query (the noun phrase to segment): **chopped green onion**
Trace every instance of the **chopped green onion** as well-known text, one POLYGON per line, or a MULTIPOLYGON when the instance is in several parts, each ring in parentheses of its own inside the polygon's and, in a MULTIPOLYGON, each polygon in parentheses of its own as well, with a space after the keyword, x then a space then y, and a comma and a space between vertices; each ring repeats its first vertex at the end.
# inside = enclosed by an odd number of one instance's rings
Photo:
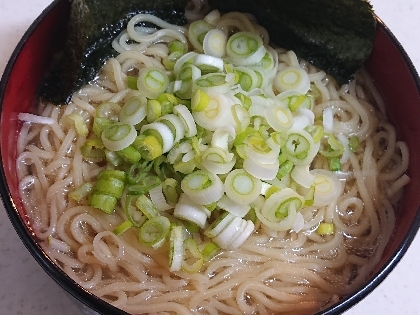
POLYGON ((126 81, 127 79, 127 84, 128 88, 132 89, 133 90, 138 90, 137 86, 137 82, 138 78, 134 76, 127 76, 126 81))
POLYGON ((201 228, 204 228, 205 226, 208 215, 207 212, 209 211, 202 205, 198 204, 193 201, 185 194, 181 194, 178 202, 175 206, 173 215, 178 218, 195 224, 201 228))
POLYGON ((137 150, 131 145, 121 150, 115 152, 125 161, 131 164, 134 164, 140 161, 141 157, 141 155, 138 150, 137 150))
POLYGON ((319 151, 320 154, 324 156, 329 158, 342 156, 342 155, 344 151, 344 147, 342 143, 333 135, 329 133, 325 133, 323 138, 326 138, 326 141, 321 141, 321 147, 319 151))
MULTIPOLYGON (((222 72, 224 68, 224 63, 223 59, 216 57, 208 55, 202 54, 198 54, 194 56, 193 64, 203 73, 201 74, 208 74, 218 72, 222 72)), ((198 77, 196 78, 192 77, 193 80, 198 79, 198 77)))
POLYGON ((184 246, 184 259, 182 263, 182 270, 183 270, 189 273, 194 273, 198 272, 201 268, 203 264, 204 260, 204 256, 198 248, 197 244, 195 240, 191 238, 187 238, 189 239, 185 239, 183 244, 184 246))
POLYGON ((261 191, 262 185, 262 181, 253 176, 243 169, 235 169, 228 174, 226 178, 224 183, 226 195, 231 199, 236 202, 243 205, 247 205, 253 202, 259 195, 261 191))
POLYGON ((127 219, 132 223, 134 227, 141 227, 143 224, 147 219, 147 218, 135 205, 138 198, 138 196, 132 195, 127 195, 125 199, 124 208, 127 219))
POLYGON ((304 130, 292 130, 287 133, 287 139, 286 143, 282 148, 282 150, 295 165, 305 165, 310 163, 317 154, 317 148, 312 137, 309 133, 304 130))
POLYGON ((147 110, 147 101, 145 97, 136 96, 132 98, 125 102, 121 109, 119 113, 119 121, 125 123, 132 124, 130 125, 135 125, 143 121, 146 116, 147 110))
POLYGON ((331 171, 322 169, 315 169, 310 172, 315 176, 314 184, 315 188, 314 202, 314 206, 325 206, 330 204, 340 196, 343 188, 342 184, 336 175, 336 174, 331 171))
POLYGON ((253 89, 258 87, 259 83, 258 74, 257 76, 256 72, 249 68, 245 67, 239 67, 235 68, 235 74, 237 75, 238 81, 241 87, 244 91, 249 91, 253 89))
POLYGON ((216 243, 212 242, 210 242, 205 245, 205 246, 201 251, 203 255, 204 261, 208 262, 209 261, 216 256, 219 251, 220 248, 219 247, 216 243))
POLYGON ((223 212, 204 232, 205 235, 210 238, 214 238, 216 236, 221 232, 233 221, 236 216, 235 215, 228 212, 223 212))
POLYGON ((112 102, 105 102, 101 104, 96 108, 96 117, 109 119, 109 120, 113 121, 117 121, 118 119, 118 114, 120 110, 120 105, 116 103, 112 102))
POLYGON ((284 131, 288 130, 292 127, 293 123, 293 116, 291 110, 277 105, 271 105, 266 108, 264 112, 265 113, 265 117, 269 125, 276 131, 284 131))
POLYGON ((151 135, 146 135, 148 136, 143 137, 138 145, 138 149, 143 159, 148 160, 146 161, 151 161, 160 156, 163 154, 163 148, 161 143, 156 137, 151 135))
POLYGON ((107 169, 109 170, 102 170, 98 175, 98 179, 107 179, 114 178, 119 180, 123 182, 126 182, 127 178, 127 173, 121 170, 111 169, 107 169))
POLYGON ((279 92, 294 91, 300 94, 306 94, 309 90, 310 86, 310 82, 308 74, 305 70, 298 66, 290 66, 281 70, 276 76, 274 80, 274 85, 279 92))
POLYGON ((134 226, 132 222, 128 220, 126 221, 125 221, 119 225, 113 230, 114 234, 118 236, 119 235, 125 232, 130 229, 130 228, 134 226))
MULTIPOLYGON (((172 53, 171 53, 166 57, 162 59, 162 63, 167 70, 174 70, 174 69, 176 62, 184 55, 180 52, 174 52, 172 53)), ((136 90, 137 88, 137 80, 136 82, 136 90)))
POLYGON ((79 136, 87 136, 89 132, 88 128, 87 127, 86 122, 82 116, 79 114, 74 112, 64 117, 66 120, 74 125, 76 132, 79 136))
POLYGON ((181 268, 184 256, 184 235, 182 226, 171 226, 170 237, 170 241, 169 264, 169 268, 172 272, 181 270, 181 268))
POLYGON ((341 165, 340 158, 336 157, 332 157, 328 159, 328 166, 331 171, 339 171, 341 169, 341 165))
POLYGON ((226 75, 222 73, 210 73, 200 77, 199 79, 195 81, 195 87, 204 91, 207 93, 224 93, 228 92, 231 88, 232 84, 226 81, 226 75))
POLYGON ((146 68, 140 69, 137 84, 138 90, 144 95, 148 98, 154 99, 160 95, 160 94, 165 92, 168 87, 169 83, 169 78, 165 71, 157 67, 150 67, 146 68))
POLYGON ((70 198, 78 202, 80 202, 91 192, 93 188, 93 184, 88 182, 86 182, 72 191, 68 193, 69 198, 70 198))
POLYGON ((195 49, 201 53, 203 52, 203 43, 205 36, 207 32, 213 29, 213 26, 204 20, 197 20, 190 24, 188 31, 188 38, 190 42, 195 49))
POLYGON ((289 107, 292 112, 294 112, 298 110, 300 108, 304 108, 311 109, 311 102, 308 96, 301 94, 301 95, 289 97, 289 107))
POLYGON ((166 199, 171 205, 175 205, 178 202, 180 193, 178 190, 179 189, 180 191, 179 182, 172 178, 166 178, 162 184, 162 191, 166 199))
POLYGON ((151 219, 160 215, 159 211, 157 208, 148 197, 144 195, 140 195, 136 200, 136 207, 149 219, 151 219))
POLYGON ((357 136, 353 136, 349 138, 349 147, 352 152, 356 152, 359 148, 360 142, 359 138, 357 136))
POLYGON ((139 234, 139 239, 142 244, 146 246, 152 247, 154 249, 160 248, 164 244, 166 237, 169 233, 170 228, 171 224, 168 218, 163 216, 157 216, 152 218, 147 221, 140 227, 139 234))
POLYGON ((290 174, 292 170, 294 165, 292 161, 288 160, 287 160, 281 164, 278 170, 276 177, 279 179, 283 178, 285 175, 290 174))
POLYGON ((106 213, 111 214, 113 212, 118 200, 118 199, 113 196, 112 196, 104 194, 95 193, 95 192, 91 194, 89 201, 89 206, 101 210, 106 213))
POLYGON ((236 96, 240 101, 242 106, 248 111, 252 103, 251 99, 246 95, 240 92, 239 92, 235 94, 235 98, 236 96))
POLYGON ((161 104, 159 101, 150 99, 147 102, 146 112, 147 122, 151 123, 158 119, 158 118, 162 116, 162 109, 161 104))
POLYGON ((99 178, 96 182, 94 188, 94 193, 104 194, 112 196, 116 198, 121 198, 125 185, 126 184, 122 181, 116 178, 99 178))
POLYGON ((186 44, 178 40, 173 40, 168 46, 168 48, 170 53, 178 52, 184 54, 187 52, 188 48, 186 44))
POLYGON ((98 138, 100 138, 103 130, 114 123, 112 120, 105 118, 98 117, 94 117, 93 126, 93 130, 95 134, 98 138))
POLYGON ((101 140, 96 138, 92 139, 90 139, 86 140, 86 141, 81 148, 81 153, 85 158, 90 159, 102 159, 105 157, 104 146, 101 140))
POLYGON ((324 222, 320 223, 316 231, 317 234, 322 235, 330 235, 334 234, 334 225, 333 223, 329 223, 324 222))
POLYGON ((227 37, 223 31, 219 29, 213 29, 209 31, 208 31, 203 40, 203 50, 206 55, 208 55, 216 57, 223 57, 225 54, 227 39, 227 37))
POLYGON ((186 195, 193 201, 201 205, 207 205, 219 200, 222 197, 224 189, 223 187, 223 183, 220 178, 216 175, 207 171, 203 170, 199 170, 187 175, 181 182, 181 188, 186 195))
POLYGON ((237 32, 228 39, 226 51, 227 56, 230 57, 234 64, 238 66, 243 66, 252 65, 258 63, 265 56, 266 50, 263 44, 263 39, 258 35, 253 33, 247 32, 237 32))
POLYGON ((174 107, 174 114, 178 115, 179 119, 180 117, 181 119, 184 124, 186 132, 185 131, 185 136, 189 138, 194 137, 197 133, 197 127, 193 117, 191 113, 185 105, 180 104, 174 107))
POLYGON ((137 135, 137 131, 135 130, 134 126, 129 124, 123 123, 116 123, 107 127, 106 127, 102 133, 101 138, 103 143, 106 148, 112 151, 118 151, 123 149, 127 147, 134 142, 137 135))

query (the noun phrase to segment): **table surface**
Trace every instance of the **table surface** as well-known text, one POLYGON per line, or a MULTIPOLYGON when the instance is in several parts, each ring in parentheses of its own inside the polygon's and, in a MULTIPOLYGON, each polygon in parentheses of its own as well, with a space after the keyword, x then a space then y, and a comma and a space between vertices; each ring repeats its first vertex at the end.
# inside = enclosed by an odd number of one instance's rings
MULTIPOLYGON (((22 243, 15 232, 1 203, 0 208, 0 313, 11 315, 23 314, 44 315, 60 314, 65 315, 76 315, 81 313, 75 300, 67 294, 47 275, 31 256, 22 243)), ((418 307, 418 283, 420 276, 420 234, 415 239, 405 256, 390 275, 367 297, 351 309, 345 315, 368 314, 406 314, 411 315, 420 314, 418 307)), ((392 0, 370 0, 376 13, 392 31, 402 44, 416 67, 420 70, 420 43, 417 36, 417 32, 420 28, 420 2, 413 0, 396 1, 392 0)), ((2 73, 14 48, 27 28, 33 21, 52 0, 0 0, 0 73, 2 73)))

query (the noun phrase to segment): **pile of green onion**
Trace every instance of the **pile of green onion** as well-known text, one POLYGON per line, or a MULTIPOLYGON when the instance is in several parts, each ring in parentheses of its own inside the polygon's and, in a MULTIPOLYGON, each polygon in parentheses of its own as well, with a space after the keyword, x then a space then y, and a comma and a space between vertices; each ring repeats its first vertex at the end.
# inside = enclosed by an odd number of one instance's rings
MULTIPOLYGON (((139 243, 155 249, 167 246, 169 250, 169 270, 176 271, 198 272, 205 261, 218 254, 219 248, 233 250, 241 246, 260 224, 274 231, 301 230, 304 221, 300 211, 305 206, 326 206, 341 194, 342 186, 333 171, 339 170, 346 150, 357 150, 357 138, 342 142, 327 130, 332 126, 324 124, 332 121, 332 113, 325 111, 322 118, 313 114, 314 92, 307 73, 298 66, 279 67, 278 53, 271 47, 265 45, 259 33, 241 32, 230 34, 215 28, 214 21, 204 19, 192 23, 187 33, 191 49, 177 39, 168 44, 170 54, 162 60, 164 68, 152 67, 140 69, 138 76, 127 77, 127 86, 138 91, 137 95, 121 104, 106 102, 98 106, 91 133, 83 121, 75 113, 71 118, 79 134, 89 136, 82 148, 82 153, 86 159, 107 162, 107 169, 100 173, 95 183, 85 183, 70 193, 70 197, 80 203, 85 197, 90 205, 107 213, 113 213, 119 203, 124 211, 125 221, 113 231, 118 235, 132 228, 138 229, 139 243), (330 170, 310 169, 311 161, 321 154, 330 166, 330 170)), ((335 231, 330 223, 324 223, 319 229, 320 235, 331 234, 335 231)))

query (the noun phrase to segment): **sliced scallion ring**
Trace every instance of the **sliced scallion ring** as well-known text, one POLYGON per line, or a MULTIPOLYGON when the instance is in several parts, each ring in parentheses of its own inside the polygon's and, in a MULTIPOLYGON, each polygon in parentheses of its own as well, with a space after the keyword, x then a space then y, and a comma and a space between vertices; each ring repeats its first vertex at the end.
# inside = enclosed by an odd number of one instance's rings
POLYGON ((304 130, 291 130, 287 132, 287 140, 285 144, 282 148, 282 150, 295 165, 305 165, 310 164, 318 152, 319 145, 315 144, 313 138, 309 133, 304 130))
POLYGON ((169 264, 169 268, 172 272, 181 270, 184 254, 184 236, 183 227, 179 225, 171 226, 170 235, 170 241, 169 264))
POLYGON ((274 130, 279 131, 285 131, 291 128, 293 124, 293 117, 291 112, 290 109, 275 105, 272 105, 265 108, 265 117, 268 123, 274 130))
POLYGON ((251 220, 247 220, 244 229, 242 224, 241 229, 239 232, 234 238, 234 240, 230 243, 229 248, 232 249, 236 249, 240 246, 247 240, 254 230, 254 224, 251 220))
POLYGON ((132 227, 133 227, 133 223, 129 220, 125 221, 119 225, 113 230, 114 234, 118 236, 119 235, 125 232, 132 227))
POLYGON ((163 216, 157 216, 146 221, 140 228, 139 233, 139 239, 142 244, 156 249, 160 247, 164 244, 166 237, 169 233, 171 223, 167 217, 163 216))
POLYGON ((198 51, 202 53, 203 51, 203 43, 205 36, 209 31, 213 29, 213 26, 204 20, 197 20, 190 24, 188 32, 188 38, 193 47, 198 51))
POLYGON ((274 80, 274 85, 280 93, 286 91, 292 90, 300 94, 306 94, 309 90, 310 86, 310 82, 308 74, 305 70, 298 66, 290 66, 281 70, 276 76, 274 80))
POLYGON ((199 68, 203 74, 213 73, 216 72, 220 72, 224 70, 224 62, 221 58, 203 54, 198 54, 194 56, 193 64, 199 68))
POLYGON ((174 114, 178 115, 179 119, 180 117, 184 124, 186 132, 185 135, 187 138, 195 136, 197 133, 197 128, 193 117, 191 113, 185 105, 181 104, 174 107, 174 114))
POLYGON ((209 31, 208 31, 204 38, 203 43, 203 50, 206 55, 208 55, 216 57, 223 57, 225 54, 227 39, 227 37, 223 31, 218 29, 213 29, 209 31))
POLYGON ((254 201, 260 194, 262 188, 262 184, 261 180, 253 176, 243 169, 235 169, 229 173, 224 182, 225 190, 226 195, 232 200, 240 204, 244 205, 248 205, 254 201))
POLYGON ((154 99, 160 95, 160 94, 165 92, 169 84, 169 80, 168 76, 165 71, 157 67, 150 67, 146 68, 140 69, 137 84, 138 90, 144 95, 148 98, 154 99))
POLYGON ((234 201, 226 195, 224 195, 218 200, 217 205, 219 208, 229 212, 237 216, 242 218, 249 212, 251 208, 248 204, 240 203, 234 201))
POLYGON ((137 135, 137 132, 133 125, 125 123, 114 123, 114 124, 107 126, 104 130, 101 135, 101 139, 103 143, 106 148, 112 151, 118 151, 123 149, 127 147, 134 142, 137 135))
POLYGON ((133 125, 140 123, 146 117, 147 109, 147 101, 145 97, 137 97, 132 98, 125 102, 121 109, 119 113, 119 121, 133 125))
POLYGON ((138 196, 135 202, 136 207, 149 219, 151 219, 160 215, 159 211, 155 205, 153 203, 148 197, 144 195, 139 195, 141 196, 138 196))
POLYGON ((192 173, 187 175, 181 182, 181 188, 186 195, 193 201, 199 204, 204 205, 210 204, 217 201, 222 197, 224 189, 223 187, 223 183, 220 178, 216 175, 207 171, 203 170, 197 170, 192 173))
POLYGON ((233 221, 236 216, 235 215, 228 212, 225 212, 217 218, 204 232, 205 235, 210 238, 214 238, 216 236, 222 231, 233 221))
POLYGON ((186 238, 183 243, 184 247, 184 258, 182 264, 182 270, 183 270, 190 273, 194 273, 198 272, 201 268, 203 264, 204 260, 204 257, 202 253, 198 248, 197 244, 195 240, 191 238, 186 238))
POLYGON ((160 121, 155 121, 155 122, 145 125, 140 129, 140 133, 143 134, 153 132, 152 135, 159 137, 161 141, 163 153, 167 152, 174 146, 175 142, 175 134, 173 134, 171 130, 167 125, 160 121))
POLYGON ((182 220, 190 222, 195 224, 201 228, 205 228, 207 217, 208 217, 207 212, 205 206, 198 204, 192 201, 185 193, 181 194, 178 202, 175 206, 174 211, 174 216, 182 220))
POLYGON ((239 66, 243 66, 252 65, 257 63, 261 61, 265 54, 266 50, 263 44, 262 38, 258 35, 253 33, 247 32, 239 32, 232 35, 228 40, 227 44, 226 53, 232 60, 235 65, 239 66))

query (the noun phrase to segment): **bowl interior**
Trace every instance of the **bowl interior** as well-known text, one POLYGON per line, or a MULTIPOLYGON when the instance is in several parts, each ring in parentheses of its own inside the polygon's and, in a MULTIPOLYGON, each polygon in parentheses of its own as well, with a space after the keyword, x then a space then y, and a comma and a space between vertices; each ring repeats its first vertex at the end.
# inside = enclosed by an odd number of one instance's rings
MULTIPOLYGON (((62 46, 69 9, 69 0, 56 0, 32 25, 17 48, 3 75, 0 92, 1 116, 1 157, 2 161, 0 189, 5 207, 16 230, 29 250, 47 272, 61 285, 72 294, 100 312, 112 311, 116 314, 125 314, 96 298, 76 285, 73 281, 51 263, 32 236, 31 229, 18 194, 18 182, 15 168, 17 135, 21 125, 17 118, 19 112, 30 112, 36 101, 34 96, 56 48, 62 46)), ((369 293, 392 269, 407 249, 417 231, 420 220, 419 208, 420 198, 420 146, 416 143, 420 137, 420 99, 419 95, 420 85, 418 76, 406 53, 392 34, 382 23, 378 23, 376 38, 372 55, 366 63, 366 67, 387 104, 388 119, 397 127, 398 137, 409 145, 410 161, 408 173, 411 179, 410 184, 406 187, 404 196, 397 210, 397 220, 394 234, 376 268, 372 273, 370 285, 322 313, 331 314, 348 308, 369 293)))

